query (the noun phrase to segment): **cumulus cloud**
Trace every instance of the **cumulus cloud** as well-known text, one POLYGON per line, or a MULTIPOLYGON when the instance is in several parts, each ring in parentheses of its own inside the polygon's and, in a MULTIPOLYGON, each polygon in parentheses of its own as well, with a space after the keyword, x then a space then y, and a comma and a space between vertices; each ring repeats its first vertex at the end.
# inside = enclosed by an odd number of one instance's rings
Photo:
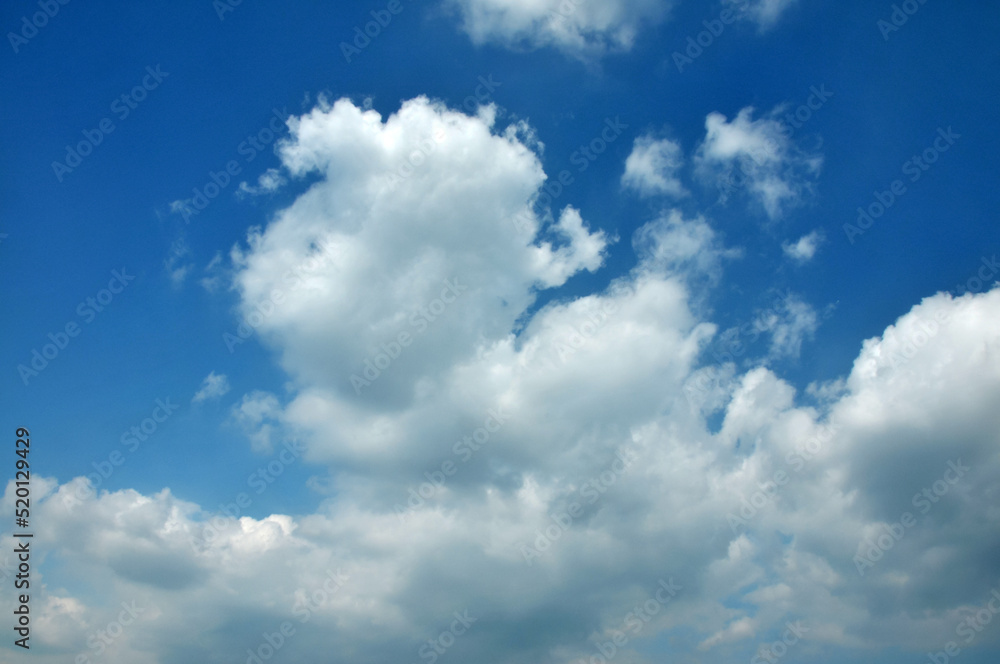
MULTIPOLYGON (((718 332, 695 301, 730 252, 707 218, 668 211, 643 225, 632 238, 636 267, 590 294, 535 304, 539 292, 601 267, 611 240, 572 208, 511 223, 540 192, 545 177, 536 155, 485 112, 473 118, 418 98, 387 118, 342 100, 290 121, 291 137, 278 151, 289 174, 316 178, 309 189, 233 252, 236 287, 247 312, 279 283, 298 285, 258 326, 259 337, 277 351, 290 379, 287 394, 250 393, 232 411, 273 464, 292 459, 327 469, 330 481, 315 512, 258 515, 253 488, 236 486, 230 504, 198 507, 169 492, 78 492, 84 477, 61 485, 43 478, 35 488, 36 545, 89 587, 72 592, 49 584, 33 598, 50 624, 38 633, 41 664, 68 661, 131 600, 146 611, 122 635, 105 661, 166 664, 246 658, 287 622, 282 658, 303 663, 418 661, 420 649, 462 616, 471 624, 448 650, 448 658, 492 664, 587 659, 632 623, 619 662, 643 662, 653 642, 720 662, 749 658, 791 620, 809 628, 809 648, 940 647, 971 603, 1000 579, 995 551, 1000 539, 994 496, 999 483, 1000 289, 977 295, 928 297, 863 346, 843 382, 801 394, 768 367, 718 367, 723 376, 704 397, 720 415, 711 424, 685 388, 706 366, 699 359, 718 332), (919 519, 872 567, 856 562, 908 509, 919 519), (911 501, 958 461, 969 468, 925 513, 911 501), (440 131, 444 136, 407 175, 388 183, 413 150, 440 131), (679 587, 668 603, 657 598, 661 582, 679 587)), ((776 344, 791 346, 809 330, 809 306, 802 301, 774 324, 776 344)), ((0 509, 15 508, 11 481, 0 509)), ((740 150, 720 138, 714 151, 740 150)), ((5 594, 0 611, 14 608, 5 594)))
POLYGON ((535 48, 550 46, 577 57, 589 57, 611 51, 624 51, 631 48, 639 31, 646 25, 655 25, 664 19, 672 4, 666 0, 611 0, 597 3, 584 0, 448 0, 448 4, 460 14, 462 28, 476 44, 492 42, 513 48, 535 48))
POLYGON ((224 374, 216 374, 213 370, 203 381, 200 388, 193 397, 192 402, 195 403, 219 398, 229 392, 230 386, 227 376, 224 374))
MULTIPOLYGON (((684 311, 682 292, 665 276, 645 271, 620 282, 608 294, 551 306, 527 331, 521 350, 509 346, 488 351, 463 384, 509 400, 509 417, 476 465, 463 465, 436 493, 400 520, 390 503, 406 499, 400 486, 382 486, 367 472, 373 460, 338 475, 339 495, 311 515, 215 516, 169 494, 106 493, 72 504, 73 486, 46 481, 38 494, 36 545, 58 553, 62 563, 107 591, 85 600, 46 588, 35 598, 51 626, 37 636, 54 654, 40 656, 44 664, 70 654, 120 612, 119 598, 133 599, 145 613, 122 636, 111 661, 182 662, 201 652, 247 653, 287 621, 297 631, 284 647, 294 661, 346 661, 411 658, 464 610, 476 621, 449 653, 487 663, 546 658, 564 662, 591 655, 669 578, 681 589, 643 623, 636 643, 667 633, 676 649, 702 650, 722 660, 748 656, 774 640, 767 635, 795 620, 808 629, 810 648, 878 648, 903 641, 928 650, 953 637, 955 626, 997 582, 997 516, 989 499, 1000 479, 995 402, 1000 393, 1000 337, 992 323, 1000 313, 1000 290, 955 299, 943 294, 928 298, 863 347, 841 395, 821 410, 797 404, 796 390, 766 368, 753 369, 735 380, 717 434, 677 404, 678 384, 689 373, 697 343, 686 345, 683 330, 706 335, 684 311), (855 562, 909 510, 917 523, 870 567, 855 562), (967 469, 945 495, 922 512, 911 498, 945 476, 951 461, 967 469), (568 526, 527 566, 521 548, 541 544, 554 515, 568 526), (568 337, 575 324, 583 339, 570 354, 543 359, 548 343, 568 337), (580 333, 582 323, 608 309, 608 297, 619 304, 592 333, 580 333), (627 449, 633 462, 612 481, 615 449, 627 449), (496 638, 537 624, 540 614, 548 618, 529 640, 496 638), (204 636, 194 645, 177 636, 194 631, 204 636), (565 515, 573 502, 584 507, 567 523, 565 515), (387 489, 399 497, 380 502, 377 494, 387 489), (637 381, 647 389, 620 394, 637 381)), ((425 448, 412 476, 450 456, 446 448, 425 448)), ((412 418, 398 412, 379 428, 412 418)), ((14 489, 10 483, 3 502, 12 508, 14 489)), ((629 643, 623 661, 637 658, 629 643)))
POLYGON ((385 120, 374 110, 363 111, 344 99, 291 122, 291 139, 279 148, 286 169, 296 177, 315 171, 326 177, 280 214, 266 230, 251 233, 247 249, 235 251, 236 285, 248 313, 276 287, 287 287, 288 272, 314 260, 319 263, 256 330, 281 350, 283 367, 306 385, 364 402, 376 410, 414 400, 418 381, 441 381, 452 366, 476 356, 475 342, 502 342, 540 289, 559 286, 578 271, 598 269, 610 238, 600 231, 590 231, 576 210, 564 207, 555 223, 545 224, 532 212, 522 215, 526 202, 538 196, 544 177, 538 157, 510 132, 492 132, 494 118, 488 108, 475 118, 453 111, 419 97, 385 120), (361 374, 380 348, 405 332, 413 342, 359 397, 350 377, 361 374), (398 174, 413 152, 431 142, 422 162, 398 174), (449 283, 458 283, 459 294, 443 294, 449 283), (439 311, 440 298, 455 300, 439 311), (547 239, 535 238, 544 229, 547 239))
POLYGON ((666 195, 675 198, 682 198, 688 194, 676 174, 684 163, 682 148, 678 143, 665 139, 658 140, 647 135, 636 138, 632 151, 625 161, 625 171, 622 177, 623 186, 636 190, 641 196, 666 195))
POLYGON ((817 250, 820 245, 824 240, 824 234, 819 230, 815 230, 810 233, 802 237, 797 242, 784 242, 782 245, 783 252, 796 263, 803 264, 809 261, 814 257, 817 250))
POLYGON ((773 113, 753 120, 754 109, 746 106, 730 122, 722 113, 713 112, 708 115, 705 122, 706 136, 698 148, 695 157, 696 171, 706 183, 719 189, 721 201, 725 202, 734 194, 745 194, 772 220, 781 217, 787 209, 802 204, 813 189, 813 181, 819 173, 823 161, 820 155, 803 152, 790 140, 791 130, 773 113))

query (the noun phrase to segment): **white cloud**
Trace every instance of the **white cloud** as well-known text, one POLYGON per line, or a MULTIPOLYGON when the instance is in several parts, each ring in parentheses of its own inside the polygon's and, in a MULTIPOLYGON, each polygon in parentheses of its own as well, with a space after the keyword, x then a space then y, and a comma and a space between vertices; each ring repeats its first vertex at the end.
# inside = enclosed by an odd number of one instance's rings
POLYGON ((794 357, 799 357, 803 341, 813 336, 819 325, 819 318, 815 310, 811 305, 794 295, 790 295, 784 302, 783 311, 774 314, 774 319, 767 321, 771 336, 770 356, 775 357, 789 356, 794 357))
POLYGON ((802 237, 797 242, 783 242, 782 247, 785 254, 794 261, 800 264, 804 264, 813 258, 819 246, 824 240, 824 234, 819 230, 815 230, 810 233, 802 237))
MULTIPOLYGON (((657 26, 667 19, 675 3, 671 0, 605 0, 599 3, 588 0, 446 0, 445 5, 458 13, 462 28, 475 44, 496 43, 516 51, 551 46, 573 57, 586 60, 611 52, 630 51, 641 30, 657 26)), ((797 0, 723 0, 737 9, 739 16, 756 23, 761 32, 770 29, 797 0)))
POLYGON ((223 265, 223 260, 221 252, 217 252, 205 267, 204 271, 207 276, 203 277, 199 282, 204 289, 210 293, 216 293, 226 280, 226 274, 223 265))
MULTIPOLYGON (((845 380, 812 390, 804 405, 792 385, 764 366, 740 373, 731 363, 709 397, 721 407, 722 426, 711 426, 684 393, 716 328, 703 320, 693 284, 718 271, 728 253, 707 219, 668 212, 636 231, 636 267, 597 292, 533 307, 537 292, 599 267, 610 240, 586 227, 578 211, 565 207, 550 228, 509 222, 539 191, 544 179, 537 156, 512 135, 495 131, 490 113, 471 118, 417 98, 386 119, 342 101, 291 121, 291 138, 280 150, 284 168, 296 176, 319 174, 312 187, 234 252, 237 287, 245 312, 289 276, 301 283, 260 323, 258 336, 277 350, 290 378, 287 396, 251 392, 232 411, 271 464, 301 463, 327 467, 331 482, 313 514, 262 514, 253 484, 233 486, 232 519, 176 498, 168 489, 152 495, 125 490, 73 498, 86 480, 33 482, 35 544, 65 579, 87 578, 86 590, 41 585, 33 598, 48 626, 37 631, 40 664, 68 661, 121 611, 119 602, 133 600, 148 612, 127 629, 104 661, 167 664, 244 656, 287 621, 295 628, 280 657, 297 662, 410 661, 463 610, 478 620, 447 654, 459 661, 506 664, 588 658, 667 577, 682 588, 617 655, 622 662, 643 661, 641 652, 669 640, 672 653, 704 649, 715 662, 741 660, 789 620, 802 620, 814 648, 940 648, 961 616, 1000 576, 994 493, 999 482, 1000 289, 976 296, 927 298, 864 346, 845 380), (866 537, 876 537, 958 458, 972 469, 862 577, 854 561, 866 537), (418 143, 440 129, 445 139, 389 193, 386 177, 418 143), (382 353, 380 375, 359 395, 348 377, 382 353), (338 567, 349 579, 315 605, 306 603, 338 567), (522 552, 555 527, 558 534, 528 567, 522 552), (407 502, 436 472, 442 484, 408 507, 407 502), (613 472, 616 453, 635 457, 623 472, 613 472), (575 501, 580 507, 564 531, 566 509, 575 501), (449 293, 443 282, 456 279, 466 289, 449 293), (317 266, 296 276, 295 268, 311 260, 317 266), (253 506, 236 508, 240 491, 253 506), (770 486, 780 470, 788 481, 770 486)), ((792 346, 808 332, 811 307, 800 301, 775 323, 775 344, 792 346)), ((0 509, 12 512, 15 486, 9 482, 0 509)), ((281 491, 286 473, 261 489, 281 491)), ((12 612, 12 597, 4 594, 0 611, 12 612)))
POLYGON ((195 403, 219 398, 229 392, 230 386, 227 376, 224 374, 216 374, 213 370, 203 381, 201 387, 193 397, 192 402, 195 403))
POLYGON ((756 22, 762 31, 773 27, 784 12, 799 0, 725 0, 728 4, 738 6, 745 15, 756 22))
POLYGON ((822 156, 801 152, 790 139, 790 130, 773 114, 753 120, 754 108, 746 107, 730 122, 721 113, 711 112, 706 119, 706 137, 697 150, 695 157, 696 170, 703 180, 720 190, 720 199, 724 202, 735 193, 745 192, 772 220, 780 217, 787 209, 802 204, 812 190, 812 181, 818 174, 822 164, 822 156))
POLYGON ((716 233, 702 216, 686 221, 679 211, 671 210, 643 226, 634 234, 633 245, 636 253, 642 260, 642 267, 653 267, 688 280, 706 276, 709 283, 715 283, 721 276, 723 259, 739 258, 742 252, 737 249, 724 249, 716 233))
POLYGON ((560 286, 575 272, 599 268, 608 239, 603 232, 588 232, 577 210, 563 208, 556 224, 546 227, 560 242, 534 241, 542 223, 532 214, 524 225, 510 221, 540 189, 544 177, 538 158, 511 133, 493 133, 493 117, 488 108, 473 118, 418 97, 385 120, 374 110, 363 111, 344 99, 291 122, 291 139, 279 148, 285 167, 296 177, 315 170, 327 176, 280 214, 265 232, 251 233, 248 251, 237 250, 235 283, 247 313, 278 286, 288 290, 288 297, 256 330, 282 350, 282 363, 291 374, 307 384, 355 397, 351 376, 363 372, 365 360, 403 332, 413 335, 413 345, 360 397, 376 409, 411 398, 416 379, 437 381, 450 366, 474 356, 476 341, 503 341, 538 289, 560 286), (388 179, 419 144, 442 137, 405 179, 388 179), (469 289, 443 312, 431 309, 450 279, 469 289), (289 290, 287 274, 323 253, 331 257, 306 276, 299 287, 289 290))
POLYGON ((512 48, 533 48, 552 46, 576 57, 590 57, 610 51, 625 51, 631 48, 639 31, 645 26, 658 24, 665 18, 672 4, 664 0, 606 0, 600 3, 588 0, 447 0, 461 15, 462 27, 475 44, 494 42, 512 48))
POLYGON ((233 406, 232 411, 233 420, 241 427, 250 440, 254 451, 264 453, 273 451, 275 438, 282 430, 280 422, 281 410, 280 403, 275 395, 261 391, 256 391, 249 394, 244 395, 241 402, 233 406))
POLYGON ((242 194, 253 195, 259 195, 267 193, 272 193, 276 191, 287 182, 278 169, 272 168, 268 168, 264 173, 259 176, 257 186, 252 186, 244 181, 240 183, 238 191, 242 194))
MULTIPOLYGON (((764 359, 769 360, 788 357, 799 358, 803 342, 812 338, 820 323, 820 316, 812 306, 795 293, 788 291, 777 298, 770 307, 756 309, 750 321, 728 329, 719 334, 717 344, 730 355, 743 355, 754 342, 763 336, 770 336, 769 350, 764 359)), ((746 355, 751 362, 759 361, 752 352, 746 355)), ((720 360, 728 357, 720 355, 720 360)))
POLYGON ((634 189, 642 196, 667 195, 677 199, 689 195, 676 175, 684 162, 682 149, 678 143, 665 139, 657 140, 647 135, 636 138, 632 151, 625 162, 625 171, 622 177, 622 185, 634 189))
POLYGON ((172 284, 176 287, 178 287, 183 284, 192 266, 189 264, 188 264, 177 267, 169 267, 168 269, 172 284))
MULTIPOLYGON (((83 479, 59 487, 46 479, 38 487, 36 544, 103 591, 84 599, 42 587, 33 599, 50 624, 35 637, 53 653, 39 656, 42 664, 64 660, 119 613, 119 601, 132 600, 147 612, 127 629, 106 662, 189 662, 193 653, 246 652, 287 620, 297 629, 283 656, 307 664, 329 661, 329 652, 352 652, 338 661, 412 659, 418 648, 465 608, 477 621, 451 653, 483 663, 537 660, 552 651, 565 663, 596 652, 595 639, 606 642, 628 612, 652 595, 659 578, 672 577, 682 588, 634 642, 669 633, 673 649, 702 649, 727 662, 771 641, 765 637, 794 619, 809 629, 810 648, 875 648, 904 641, 917 650, 937 648, 997 580, 995 511, 989 498, 1000 478, 996 404, 1000 391, 1000 337, 993 324, 1000 312, 1000 291, 954 299, 942 294, 927 299, 865 345, 841 395, 822 412, 796 404, 796 390, 766 369, 754 369, 736 380, 718 435, 677 406, 679 383, 690 371, 694 348, 679 333, 697 330, 670 278, 642 270, 602 295, 548 307, 527 327, 522 347, 497 346, 452 379, 478 396, 510 401, 510 418, 476 464, 465 465, 404 521, 395 516, 391 503, 405 500, 405 486, 451 453, 448 445, 426 445, 429 423, 416 417, 418 404, 372 420, 367 436, 398 423, 406 432, 402 481, 380 482, 381 461, 355 447, 335 474, 339 494, 311 515, 215 520, 165 491, 150 497, 125 490, 86 498, 72 508, 65 501, 83 479), (563 361, 543 364, 546 347, 613 297, 620 307, 563 361), (908 509, 920 520, 862 577, 853 557, 908 509), (528 568, 518 543, 532 543, 571 499, 585 504, 585 512, 528 568), (924 516, 910 500, 959 460, 971 469, 924 516), (627 446, 637 460, 591 504, 582 484, 609 469, 615 446, 627 446), (780 470, 789 478, 733 534, 727 521, 780 470), (512 640, 497 648, 494 634, 536 626, 539 613, 549 618, 530 641, 512 640), (348 580, 314 606, 309 599, 338 568, 348 580), (195 630, 203 636, 195 645, 176 637, 195 630)), ((453 412, 464 395, 446 388, 426 414, 453 412)), ((9 484, 2 508, 12 508, 15 488, 9 484)), ((11 597, 2 598, 0 608, 12 611, 11 597)), ((629 642, 622 661, 636 657, 629 642)), ((318 431, 310 451, 324 444, 318 431)))

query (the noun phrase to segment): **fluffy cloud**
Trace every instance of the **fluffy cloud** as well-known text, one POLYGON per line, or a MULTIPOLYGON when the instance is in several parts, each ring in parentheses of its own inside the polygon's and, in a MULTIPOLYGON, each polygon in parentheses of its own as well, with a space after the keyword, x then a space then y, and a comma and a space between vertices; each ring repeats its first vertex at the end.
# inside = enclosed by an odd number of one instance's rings
POLYGON ((256 330, 281 350, 284 367, 310 389, 327 390, 376 410, 398 407, 418 397, 421 385, 441 382, 452 367, 475 358, 478 343, 505 342, 519 316, 533 303, 536 290, 559 286, 577 271, 598 269, 609 240, 602 231, 589 232, 576 209, 565 207, 545 230, 550 239, 535 241, 542 222, 524 205, 538 194, 545 177, 536 155, 517 140, 515 132, 491 132, 494 118, 490 108, 473 118, 418 97, 383 122, 375 110, 363 111, 344 99, 291 122, 292 137, 280 148, 285 167, 296 177, 318 170, 326 178, 303 195, 263 232, 254 231, 249 238, 249 250, 233 253, 239 271, 235 278, 248 314, 277 287, 289 293, 256 330), (351 376, 361 376, 385 344, 398 343, 400 333, 410 338, 406 346, 359 396, 351 376))
POLYGON ((705 182, 719 189, 720 199, 724 202, 735 193, 744 193, 773 220, 781 216, 786 209, 801 204, 812 189, 812 182, 819 173, 822 163, 822 156, 802 152, 790 139, 791 131, 774 113, 753 120, 754 108, 746 107, 730 122, 720 113, 710 113, 705 120, 706 136, 695 155, 696 170, 705 182))
POLYGON ((770 353, 772 357, 788 356, 799 357, 803 341, 812 337, 819 325, 819 318, 814 308, 806 302, 794 296, 789 296, 784 303, 784 311, 772 315, 774 317, 766 322, 772 338, 770 353))
POLYGON ((721 277, 723 260, 740 257, 741 253, 739 249, 726 249, 704 217, 700 216, 692 220, 685 220, 679 211, 672 210, 639 228, 633 239, 633 247, 641 260, 640 269, 658 269, 670 274, 679 275, 689 281, 705 278, 710 283, 714 283, 721 277))
POLYGON ((629 50, 643 25, 659 23, 669 11, 670 3, 665 0, 611 0, 597 3, 585 0, 447 0, 461 15, 462 27, 476 44, 495 42, 513 48, 533 48, 552 46, 578 57, 587 57, 610 51, 629 50))
POLYGON ((784 242, 782 245, 783 252, 794 261, 800 264, 806 263, 814 257, 819 245, 823 242, 824 238, 822 231, 816 230, 802 237, 797 242, 784 242))
MULTIPOLYGON (((122 600, 144 610, 103 655, 107 662, 245 661, 287 627, 280 657, 302 663, 416 661, 429 640, 468 621, 446 656, 486 664, 587 659, 628 629, 618 662, 657 661, 640 652, 667 637, 680 662, 747 659, 794 620, 809 630, 800 653, 908 644, 928 651, 948 641, 964 611, 1000 579, 995 491, 999 484, 1000 288, 980 295, 929 297, 865 344, 844 381, 811 389, 807 399, 771 369, 700 366, 699 359, 717 332, 700 297, 732 253, 706 219, 667 211, 635 232, 636 267, 592 294, 535 305, 537 293, 601 265, 611 240, 566 207, 547 225, 529 207, 545 179, 537 158, 513 133, 496 127, 489 110, 473 118, 417 98, 386 119, 343 100, 291 121, 291 137, 279 150, 287 172, 316 180, 295 202, 233 253, 236 285, 247 313, 279 285, 285 290, 257 328, 292 378, 287 398, 252 392, 233 411, 250 432, 269 430, 255 445, 278 460, 288 453, 328 469, 332 485, 314 514, 246 516, 258 494, 235 486, 233 502, 204 510, 164 490, 151 496, 127 490, 76 500, 76 483, 36 482, 36 545, 65 579, 88 579, 88 588, 65 589, 43 576, 34 601, 47 628, 36 630, 42 664, 96 653, 82 644, 121 614, 122 600), (917 520, 871 566, 858 563, 908 510, 917 520), (948 489, 924 512, 913 497, 943 478, 948 489), (721 376, 708 390, 686 389, 708 368, 721 376), (949 461, 969 468, 952 484, 949 461), (663 584, 679 586, 669 602, 661 601, 663 584)), ((807 338, 810 307, 801 302, 774 326, 785 345, 807 338)), ((0 506, 13 511, 14 485, 10 482, 0 506)), ((2 596, 0 610, 12 611, 11 597, 2 596)))
MULTIPOLYGON (((432 496, 400 518, 390 503, 407 499, 400 486, 377 488, 362 469, 338 480, 340 494, 313 515, 213 518, 165 491, 149 497, 126 490, 67 505, 73 486, 45 482, 39 492, 37 546, 56 552, 69 571, 104 591, 86 600, 50 588, 35 598, 48 627, 35 637, 63 657, 85 649, 79 645, 118 616, 122 600, 144 611, 116 642, 108 661, 176 663, 212 653, 244 658, 287 622, 295 631, 283 647, 295 661, 360 661, 411 658, 465 610, 475 622, 450 653, 477 661, 512 662, 531 658, 567 662, 592 654, 632 617, 640 639, 670 633, 676 651, 706 651, 720 660, 742 657, 773 640, 770 632, 794 620, 810 631, 802 649, 876 647, 905 641, 920 649, 934 649, 952 637, 961 617, 996 584, 997 517, 990 498, 1000 480, 995 401, 1000 393, 1000 338, 991 322, 1000 314, 1000 291, 955 299, 943 294, 926 299, 877 338, 866 341, 840 397, 817 408, 796 405, 796 390, 766 369, 754 369, 733 381, 720 430, 712 435, 676 398, 697 349, 677 333, 707 334, 684 315, 683 294, 670 277, 646 271, 616 285, 613 293, 552 307, 527 330, 521 351, 509 346, 486 354, 471 379, 494 377, 490 396, 508 395, 508 419, 473 464, 442 450, 459 468, 432 496), (907 511, 917 521, 869 566, 858 563, 907 511), (653 598, 660 579, 680 585, 675 598, 639 623, 634 610, 653 598), (575 321, 582 339, 571 354, 544 356, 548 343, 566 338, 575 321), (608 310, 608 297, 619 305, 590 333, 580 332, 581 322, 608 310), (940 480, 949 489, 935 502, 913 500, 940 480), (614 464, 616 449, 632 458, 624 470, 614 464), (507 639, 502 636, 527 629, 532 639, 507 639), (203 635, 197 643, 179 637, 194 632, 203 635), (539 554, 526 565, 524 546, 539 554), (967 469, 957 478, 948 463, 967 469)), ((414 468, 413 487, 441 461, 429 447, 414 468)), ((626 661, 645 661, 628 648, 626 661)), ((3 507, 14 504, 11 484, 3 507)))
POLYGON ((676 174, 683 164, 683 153, 679 144, 667 139, 657 140, 650 136, 642 136, 636 139, 632 150, 625 163, 625 171, 622 177, 622 185, 636 190, 642 196, 665 195, 675 198, 682 198, 688 194, 676 174))

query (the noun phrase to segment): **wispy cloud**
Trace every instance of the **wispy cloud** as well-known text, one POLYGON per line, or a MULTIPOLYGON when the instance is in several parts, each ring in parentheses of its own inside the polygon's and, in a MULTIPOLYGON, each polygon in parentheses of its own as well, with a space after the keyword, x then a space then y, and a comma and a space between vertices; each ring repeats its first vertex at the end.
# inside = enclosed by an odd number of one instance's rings
POLYGON ((194 403, 217 399, 224 395, 230 391, 230 385, 226 374, 217 374, 213 371, 203 380, 201 388, 197 391, 192 400, 193 404, 194 403))

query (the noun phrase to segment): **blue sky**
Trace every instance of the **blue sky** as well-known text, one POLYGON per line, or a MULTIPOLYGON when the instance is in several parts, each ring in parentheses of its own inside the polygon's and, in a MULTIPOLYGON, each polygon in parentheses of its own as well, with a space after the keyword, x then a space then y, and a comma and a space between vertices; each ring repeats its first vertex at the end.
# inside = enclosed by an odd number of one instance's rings
MULTIPOLYGON (((286 595, 309 582, 279 569, 286 590, 245 589, 245 615, 225 605, 193 651, 170 644, 198 578, 216 595, 240 585, 183 545, 156 544, 130 568, 101 547, 159 541, 137 531, 114 535, 136 495, 191 506, 184 528, 195 529, 243 490, 254 498, 240 513, 268 527, 285 514, 303 542, 279 544, 357 571, 352 604, 322 607, 348 662, 419 657, 419 636, 441 623, 433 609, 491 597, 492 585, 462 579, 504 570, 531 586, 537 571, 494 551, 534 506, 551 513, 624 442, 663 436, 643 466, 690 460, 707 484, 663 495, 610 496, 573 536, 600 553, 546 557, 550 577, 538 591, 486 602, 477 635, 455 646, 479 661, 571 662, 585 656, 620 617, 651 559, 606 545, 606 538, 653 551, 670 536, 712 537, 673 553, 693 624, 669 612, 645 629, 618 661, 737 661, 781 635, 786 618, 817 626, 787 661, 916 661, 934 647, 914 644, 913 634, 936 635, 998 586, 995 500, 997 359, 988 349, 997 343, 993 256, 998 252, 995 133, 998 7, 913 0, 905 23, 886 33, 897 4, 797 0, 565 3, 566 19, 547 19, 560 3, 462 0, 387 3, 243 2, 227 11, 205 1, 66 4, 31 31, 38 3, 10 2, 0 12, 6 38, 0 188, 5 426, 31 428, 41 544, 39 611, 53 627, 35 627, 40 662, 96 655, 85 639, 118 602, 142 596, 163 618, 139 621, 103 656, 106 662, 232 661, 282 614, 286 595), (945 520, 943 511, 877 584, 857 575, 803 519, 817 498, 805 490, 780 502, 780 517, 731 533, 719 487, 769 478, 797 428, 817 426, 839 412, 848 423, 816 473, 840 493, 823 527, 853 541, 907 508, 911 494, 961 452, 980 464, 945 520), (470 547, 468 567, 443 570, 393 510, 493 403, 532 405, 486 449, 419 513, 423 529, 450 556, 470 547), (571 362, 546 375, 533 352, 594 298, 618 301, 623 311, 571 362), (310 255, 302 240, 337 237, 337 252, 252 335, 231 349, 225 340, 284 273, 310 255), (938 311, 956 320, 894 379, 865 374, 863 359, 891 357, 898 334, 938 311), (349 379, 399 329, 415 333, 414 346, 359 395, 349 379), (832 600, 811 614, 787 568, 791 561, 853 578, 826 586, 832 600), (572 179, 548 205, 536 204, 534 230, 508 247, 509 214, 566 171, 572 179), (471 285, 425 334, 404 321, 456 275, 471 285), (440 140, 396 189, 377 189, 407 140, 440 140), (116 450, 124 459, 76 514, 61 499, 116 450), (306 449, 258 496, 247 477, 276 459, 287 440, 306 449), (121 439, 153 415, 159 401, 178 406, 133 452, 121 439), (33 374, 32 355, 73 324, 80 332, 33 374), (374 12, 391 18, 359 52, 344 52, 374 12), (669 507, 700 515, 698 527, 639 520, 669 507), (549 628, 531 616, 586 589, 584 607, 554 614, 549 628), (844 231, 880 197, 892 204, 862 235, 844 231), (932 580, 928 552, 944 550, 960 582, 932 580), (433 518, 442 516, 484 524, 481 535, 464 539, 433 518), (93 519, 93 535, 75 552, 70 522, 93 519), (189 206, 214 176, 221 192, 195 215, 189 206), (126 284, 99 310, 90 303, 112 282, 126 284), (436 598, 418 619, 415 596, 425 584, 436 598), (67 145, 93 150, 67 171, 67 145), (939 413, 951 393, 961 428, 939 413), (399 560, 382 549, 392 543, 418 551, 399 560), (747 182, 724 195, 726 178, 742 170, 747 182), (690 388, 701 376, 700 402, 688 414, 690 388), (399 580, 391 591, 376 585, 377 571, 399 580), (596 141, 602 152, 581 159, 580 149, 596 141), (720 356, 744 340, 732 364, 720 356), (960 376, 966 360, 981 373, 960 376)), ((320 629, 274 657, 308 663, 323 641, 320 629)), ((994 661, 995 628, 962 661, 994 661)))

